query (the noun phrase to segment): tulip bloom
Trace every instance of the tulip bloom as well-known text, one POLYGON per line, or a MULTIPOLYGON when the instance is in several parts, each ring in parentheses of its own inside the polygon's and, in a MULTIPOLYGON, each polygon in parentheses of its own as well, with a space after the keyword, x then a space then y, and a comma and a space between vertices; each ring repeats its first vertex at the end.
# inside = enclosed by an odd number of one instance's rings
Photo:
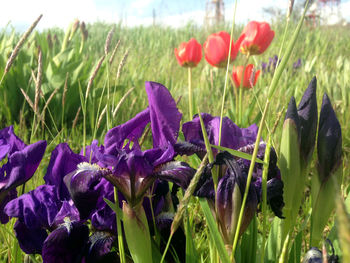
MULTIPOLYGON (((254 71, 254 66, 253 64, 249 64, 245 69, 244 74, 242 86, 244 88, 248 88, 248 89, 255 85, 260 74, 260 70, 254 71)), ((239 67, 234 67, 232 75, 232 77, 236 87, 239 88, 242 80, 243 70, 243 66, 237 66, 239 67)))
MULTIPOLYGON (((231 39, 230 34, 222 30, 221 32, 210 35, 207 39, 203 45, 205 56, 205 58, 210 65, 221 68, 226 66, 228 57, 229 56, 230 40, 231 39)), ((232 40, 230 57, 230 61, 232 61, 236 58, 238 51, 239 45, 237 44, 235 45, 233 40, 232 40)))
POLYGON ((179 49, 175 48, 174 51, 176 58, 180 66, 185 67, 196 67, 199 62, 201 61, 202 57, 202 52, 201 45, 196 39, 192 38, 187 42, 184 42, 180 44, 179 49))
POLYGON ((267 49, 274 37, 274 31, 270 29, 269 23, 264 22, 250 21, 244 29, 238 41, 240 44, 239 48, 241 52, 246 55, 256 55, 261 54, 267 49))

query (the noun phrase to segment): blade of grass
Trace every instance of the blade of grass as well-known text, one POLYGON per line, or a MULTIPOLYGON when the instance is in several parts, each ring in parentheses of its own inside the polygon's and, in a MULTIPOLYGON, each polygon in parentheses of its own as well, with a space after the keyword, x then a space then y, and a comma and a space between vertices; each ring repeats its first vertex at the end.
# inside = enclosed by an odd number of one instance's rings
POLYGON ((204 213, 208 226, 211 236, 218 251, 222 263, 227 263, 231 262, 227 252, 216 222, 213 216, 206 199, 199 199, 200 204, 204 213))

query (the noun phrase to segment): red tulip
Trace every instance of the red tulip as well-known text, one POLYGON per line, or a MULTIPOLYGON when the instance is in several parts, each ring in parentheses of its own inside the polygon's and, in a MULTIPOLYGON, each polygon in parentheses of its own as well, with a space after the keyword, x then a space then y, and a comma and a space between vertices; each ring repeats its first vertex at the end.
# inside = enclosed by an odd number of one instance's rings
MULTIPOLYGON (((215 67, 226 67, 229 53, 230 41, 230 34, 224 31, 218 32, 220 33, 211 34, 203 45, 205 56, 205 58, 209 64, 215 67)), ((232 61, 237 57, 238 49, 239 45, 234 46, 234 42, 232 39, 232 45, 231 50, 230 61, 232 61)))
POLYGON ((240 44, 240 51, 244 54, 255 55, 263 53, 268 47, 273 39, 275 34, 273 30, 271 30, 269 24, 265 22, 250 21, 244 29, 238 41, 240 44))
POLYGON ((176 47, 174 50, 175 55, 180 66, 187 67, 196 67, 199 62, 201 61, 202 57, 202 52, 201 45, 196 39, 192 38, 187 42, 185 42, 181 43, 178 49, 176 47))
MULTIPOLYGON (((254 66, 253 64, 248 64, 244 73, 244 77, 242 85, 243 88, 250 88, 256 84, 258 77, 260 73, 260 70, 254 72, 254 66), (251 82, 252 84, 252 85, 250 84, 251 82)), ((240 86, 241 81, 243 73, 243 66, 237 66, 239 67, 234 67, 232 75, 232 77, 236 87, 239 88, 240 86)))

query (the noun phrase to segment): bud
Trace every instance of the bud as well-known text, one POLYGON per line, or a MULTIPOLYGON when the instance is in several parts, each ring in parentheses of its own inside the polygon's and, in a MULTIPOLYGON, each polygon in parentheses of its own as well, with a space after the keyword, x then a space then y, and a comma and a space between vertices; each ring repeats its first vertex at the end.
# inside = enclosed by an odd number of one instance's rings
POLYGON ((325 226, 328 221, 330 215, 334 209, 336 196, 340 190, 340 186, 342 174, 342 169, 341 165, 342 159, 342 144, 341 127, 327 94, 324 94, 323 99, 320 116, 320 120, 318 132, 317 146, 318 160, 318 176, 314 175, 312 178, 312 186, 311 190, 312 202, 311 233, 311 246, 318 246, 322 238, 323 231, 325 226))
POLYGON ((317 143, 318 163, 318 169, 321 181, 326 181, 331 174, 340 166, 342 157, 342 140, 341 127, 339 122, 333 109, 330 101, 327 95, 328 94, 324 94, 323 99, 320 116, 320 121, 319 126, 317 143))
POLYGON ((305 91, 303 96, 299 104, 298 109, 298 113, 300 125, 300 138, 301 142, 300 146, 302 167, 305 168, 310 160, 312 156, 315 144, 316 138, 316 133, 318 118, 317 102, 316 93, 317 81, 316 77, 314 77, 305 91))

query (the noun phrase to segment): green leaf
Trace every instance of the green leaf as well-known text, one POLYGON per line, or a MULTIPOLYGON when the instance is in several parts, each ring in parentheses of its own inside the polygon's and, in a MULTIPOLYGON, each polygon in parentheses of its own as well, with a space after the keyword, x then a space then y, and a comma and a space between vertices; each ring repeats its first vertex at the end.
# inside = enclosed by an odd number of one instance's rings
POLYGON ((198 256, 195 247, 191 229, 190 219, 187 215, 187 217, 185 225, 186 245, 186 263, 194 263, 198 262, 198 256))
MULTIPOLYGON (((252 155, 242 152, 229 148, 221 146, 214 145, 210 144, 211 147, 224 151, 226 151, 235 156, 241 158, 252 161, 252 155)), ((265 164, 263 161, 258 158, 256 158, 256 162, 258 163, 265 164)))
POLYGON ((104 199, 104 200, 111 209, 116 213, 120 220, 123 220, 123 213, 119 206, 116 205, 116 204, 105 198, 104 199))
POLYGON ((289 258, 288 263, 300 263, 301 259, 302 241, 303 233, 304 232, 300 231, 293 240, 294 240, 292 246, 289 256, 289 258))
POLYGON ((268 237, 267 244, 265 250, 265 257, 264 262, 267 263, 273 263, 277 262, 279 254, 281 242, 280 239, 280 225, 282 220, 277 217, 275 217, 272 223, 272 224, 268 237))
POLYGON ((200 197, 199 201, 202 209, 206 218, 210 233, 214 241, 214 243, 218 251, 220 258, 223 263, 230 263, 230 261, 229 256, 227 252, 222 238, 217 226, 217 224, 213 216, 206 199, 201 199, 200 197))

